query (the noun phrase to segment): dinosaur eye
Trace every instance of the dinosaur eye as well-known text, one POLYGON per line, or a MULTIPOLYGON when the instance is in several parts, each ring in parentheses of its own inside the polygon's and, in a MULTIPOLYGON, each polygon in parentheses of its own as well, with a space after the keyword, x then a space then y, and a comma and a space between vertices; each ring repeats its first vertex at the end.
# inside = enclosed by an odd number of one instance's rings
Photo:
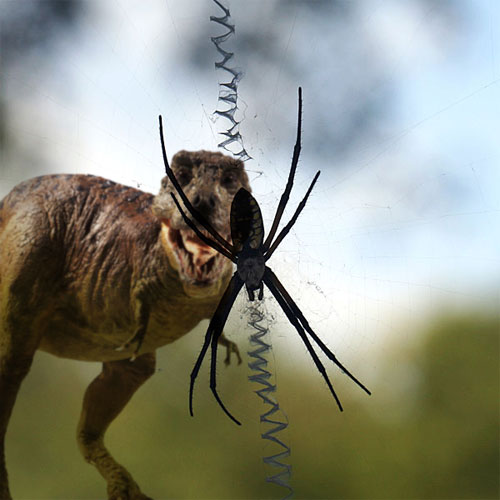
POLYGON ((229 188, 234 187, 237 181, 237 177, 235 173, 233 172, 227 172, 223 174, 222 180, 221 182, 224 187, 229 188))
POLYGON ((187 185, 191 180, 192 179, 192 175, 190 171, 186 169, 182 169, 176 173, 176 177, 180 185, 183 186, 187 185))

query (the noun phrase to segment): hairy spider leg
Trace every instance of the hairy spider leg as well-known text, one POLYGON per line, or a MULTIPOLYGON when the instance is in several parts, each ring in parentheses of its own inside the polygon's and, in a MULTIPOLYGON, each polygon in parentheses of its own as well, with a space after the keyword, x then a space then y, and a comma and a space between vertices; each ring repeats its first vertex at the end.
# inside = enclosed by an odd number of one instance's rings
MULTIPOLYGON (((219 337, 222 332, 232 306, 236 298, 244 283, 236 272, 231 279, 225 291, 209 324, 205 337, 204 343, 190 376, 189 405, 190 414, 193 416, 193 398, 194 384, 213 335, 219 337)), ((215 383, 212 390, 222 408, 230 418, 240 425, 241 425, 226 409, 215 391, 215 383)))
POLYGON ((207 230, 220 245, 226 248, 229 252, 234 253, 234 248, 226 239, 222 237, 203 215, 192 205, 182 189, 169 165, 164 140, 162 120, 162 116, 159 114, 159 123, 160 135, 163 159, 166 173, 182 200, 184 204, 196 221, 207 230))
POLYGON ((313 331, 304 315, 299 308, 278 278, 271 269, 266 266, 266 273, 268 277, 273 283, 279 291, 288 304, 290 308, 305 329, 329 359, 335 363, 344 373, 369 395, 372 393, 354 376, 350 373, 324 343, 317 334, 313 331))
POLYGON ((236 259, 234 255, 214 241, 204 235, 187 215, 181 207, 174 193, 170 193, 173 199, 173 200, 187 225, 195 232, 198 237, 208 245, 235 263, 236 263, 236 259))
POLYGON ((282 216, 286 207, 293 184, 294 177, 300 155, 301 147, 302 108, 302 88, 299 86, 298 93, 298 120, 296 142, 294 148, 291 166, 286 186, 279 203, 270 231, 264 243, 264 250, 268 249, 275 235, 282 216))
POLYGON ((278 302, 283 311, 297 331, 311 356, 317 368, 323 377, 334 398, 341 412, 343 408, 339 399, 329 379, 325 368, 312 346, 301 324, 300 324, 286 300, 275 285, 269 272, 269 269, 266 265, 266 271, 263 280, 278 302))
POLYGON ((312 181, 307 191, 305 196, 299 204, 294 214, 291 219, 288 223, 282 230, 265 255, 265 260, 267 261, 290 230, 295 223, 298 217, 305 206, 309 196, 320 174, 320 171, 318 171, 312 181))

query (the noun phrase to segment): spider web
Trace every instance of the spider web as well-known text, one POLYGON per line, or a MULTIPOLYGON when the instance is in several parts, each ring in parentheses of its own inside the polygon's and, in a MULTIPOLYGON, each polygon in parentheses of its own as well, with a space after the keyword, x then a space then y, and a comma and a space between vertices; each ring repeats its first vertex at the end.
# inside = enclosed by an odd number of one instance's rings
MULTIPOLYGON (((378 360, 391 338, 409 342, 418 324, 439 308, 496 308, 499 295, 498 237, 499 161, 499 12, 496 2, 447 2, 382 0, 373 2, 331 2, 332 11, 324 10, 324 2, 238 2, 230 6, 244 50, 234 51, 245 76, 239 84, 241 130, 251 160, 246 165, 268 229, 290 168, 296 125, 297 86, 304 88, 303 150, 285 221, 290 217, 318 168, 323 172, 302 216, 269 263, 326 344, 368 385, 377 377, 378 360)), ((0 197, 6 194, 18 181, 37 175, 60 172, 91 173, 156 193, 163 175, 156 118, 163 114, 167 149, 170 155, 179 150, 216 149, 222 125, 211 116, 217 105, 219 75, 214 70, 215 51, 209 40, 211 7, 204 2, 157 1, 148 3, 119 0, 83 2, 77 24, 53 38, 50 50, 36 49, 20 60, 2 64, 2 97, 6 115, 0 174, 0 197), (201 43, 207 52, 192 49, 201 43)), ((272 315, 275 368, 280 384, 282 407, 302 397, 309 406, 318 397, 328 399, 327 390, 311 395, 300 393, 301 385, 285 374, 292 372, 325 387, 302 343, 267 293, 266 306, 272 315)), ((187 380, 206 325, 202 324, 194 333, 163 350, 159 361, 160 377, 150 394, 164 392, 170 399, 170 412, 181 420, 187 416, 187 380)), ((258 412, 245 376, 219 369, 219 386, 224 387, 224 379, 234 377, 249 395, 231 403, 235 415, 248 415, 249 435, 257 435, 251 423, 258 412)), ((206 429, 206 410, 212 403, 206 379, 197 381, 193 428, 206 429)), ((229 337, 240 343, 246 297, 239 298, 226 329, 229 337)), ((328 365, 342 400, 362 400, 363 394, 328 365)), ((77 369, 83 387, 100 367, 82 363, 77 369)), ((11 16, 16 2, 4 1, 3 12, 11 16)), ((252 451, 233 459, 244 468, 252 451)), ((147 433, 157 432, 161 416, 157 422, 145 424, 147 433)), ((225 447, 199 438, 201 447, 225 447)), ((227 440, 242 438, 228 429, 227 440)), ((301 439, 290 430, 292 441, 297 445, 301 439)))

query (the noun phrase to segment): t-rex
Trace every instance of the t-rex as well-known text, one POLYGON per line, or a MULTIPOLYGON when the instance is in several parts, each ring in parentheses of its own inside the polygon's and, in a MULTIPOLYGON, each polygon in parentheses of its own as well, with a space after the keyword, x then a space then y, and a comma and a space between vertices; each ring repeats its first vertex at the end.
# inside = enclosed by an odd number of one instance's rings
MULTIPOLYGON (((0 499, 10 499, 4 452, 5 433, 21 382, 28 372, 37 348, 63 358, 103 362, 102 371, 86 390, 77 433, 78 444, 85 459, 95 465, 107 483, 108 497, 112 499, 147 499, 126 469, 115 461, 103 443, 104 431, 126 405, 134 393, 155 371, 155 349, 176 340, 190 331, 202 320, 211 317, 232 274, 231 262, 205 244, 186 226, 171 197, 168 177, 163 178, 160 191, 156 196, 103 178, 89 175, 46 175, 20 183, 0 203, 0 499)), ((226 239, 230 236, 229 220, 232 199, 240 187, 251 190, 241 161, 218 153, 181 151, 172 158, 172 168, 190 201, 226 239)), ((226 363, 232 351, 240 358, 236 345, 223 337, 221 342, 227 349, 226 363)))

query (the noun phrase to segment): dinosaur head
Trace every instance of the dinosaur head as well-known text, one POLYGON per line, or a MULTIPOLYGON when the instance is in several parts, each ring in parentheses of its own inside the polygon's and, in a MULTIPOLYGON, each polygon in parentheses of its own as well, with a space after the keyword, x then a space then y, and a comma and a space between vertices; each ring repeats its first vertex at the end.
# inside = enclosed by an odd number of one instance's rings
MULTIPOLYGON (((203 151, 192 152, 181 151, 172 158, 171 165, 172 171, 190 202, 209 222, 220 235, 230 242, 230 214, 232 201, 236 193, 242 187, 250 191, 248 178, 243 166, 243 162, 218 153, 203 151)), ((176 269, 187 294, 192 295, 218 293, 222 276, 226 274, 230 261, 211 247, 203 242, 185 222, 171 196, 172 192, 183 205, 168 177, 164 177, 159 194, 155 198, 153 205, 153 212, 162 222, 162 241, 171 265, 176 269)), ((209 239, 213 239, 204 228, 197 226, 209 239)), ((189 218, 193 220, 191 214, 183 207, 189 218)))

